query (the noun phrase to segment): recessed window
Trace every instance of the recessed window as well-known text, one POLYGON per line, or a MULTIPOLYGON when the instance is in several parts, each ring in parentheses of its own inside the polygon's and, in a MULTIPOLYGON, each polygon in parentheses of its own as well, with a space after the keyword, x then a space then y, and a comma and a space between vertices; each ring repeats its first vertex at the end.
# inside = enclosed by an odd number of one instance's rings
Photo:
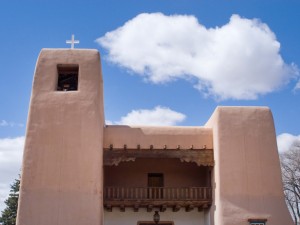
POLYGON ((78 90, 78 75, 79 67, 78 65, 70 64, 59 64, 61 65, 57 65, 58 76, 57 87, 57 91, 74 91, 78 90))
POLYGON ((267 219, 248 219, 249 224, 252 225, 266 225, 267 219))

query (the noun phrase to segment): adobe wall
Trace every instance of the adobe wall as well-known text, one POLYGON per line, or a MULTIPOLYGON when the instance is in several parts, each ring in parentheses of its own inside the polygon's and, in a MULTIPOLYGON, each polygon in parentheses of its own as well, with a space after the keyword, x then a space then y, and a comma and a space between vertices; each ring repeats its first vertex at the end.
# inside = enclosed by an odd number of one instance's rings
POLYGON ((218 107, 213 114, 206 126, 213 128, 214 150, 214 157, 215 161, 213 186, 214 190, 214 204, 211 209, 212 220, 215 225, 245 225, 250 224, 246 221, 250 218, 256 219, 259 218, 268 219, 267 224, 274 225, 292 225, 293 223, 285 203, 281 178, 280 165, 277 148, 275 130, 272 115, 269 109, 265 107, 218 107))
POLYGON ((202 149, 204 145, 208 149, 212 149, 213 142, 212 129, 207 127, 197 127, 155 126, 136 126, 114 125, 110 125, 105 127, 104 132, 104 147, 108 149, 111 143, 114 148, 123 148, 124 144, 126 144, 128 148, 136 149, 139 144, 141 149, 149 149, 149 145, 153 145, 153 148, 162 149, 166 145, 168 149, 176 149, 179 144, 181 149, 189 149, 192 144, 194 149, 202 149))
POLYGON ((97 50, 52 49, 43 49, 40 53, 36 67, 27 126, 23 163, 17 224, 22 225, 102 225, 102 198, 102 156, 104 117, 103 112, 103 95, 101 67, 99 54, 97 50), (57 81, 57 64, 79 64, 79 84, 78 91, 56 91, 57 81))
MULTIPOLYGON (((137 222, 146 221, 153 222, 153 218, 154 210, 151 212, 147 212, 146 209, 141 209, 137 212, 135 212, 131 209, 126 209, 126 211, 121 213, 119 209, 113 209, 113 212, 104 212, 104 225, 137 225, 137 222)), ((196 209, 192 210, 194 211, 186 212, 184 208, 178 211, 174 213, 172 209, 168 209, 164 212, 159 212, 160 216, 161 222, 174 222, 174 225, 209 225, 207 218, 207 212, 202 211, 201 213, 196 209)))

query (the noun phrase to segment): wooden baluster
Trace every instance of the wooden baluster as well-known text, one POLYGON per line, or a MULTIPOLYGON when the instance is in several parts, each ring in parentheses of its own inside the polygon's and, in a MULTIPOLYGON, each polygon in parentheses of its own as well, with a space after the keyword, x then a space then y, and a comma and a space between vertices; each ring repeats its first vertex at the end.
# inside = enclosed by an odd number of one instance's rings
POLYGON ((165 193, 164 198, 166 199, 170 199, 170 188, 165 188, 165 193))
POLYGON ((189 189, 187 188, 185 188, 185 199, 189 199, 189 189))
POLYGON ((125 198, 124 193, 124 188, 122 186, 121 191, 121 199, 124 199, 125 198))
POLYGON ((149 199, 152 199, 152 193, 153 189, 149 187, 148 190, 149 195, 149 199))
POLYGON ((148 195, 148 189, 146 188, 142 189, 144 190, 143 197, 145 199, 147 199, 148 195))
POLYGON ((138 199, 138 188, 135 188, 135 199, 138 199))

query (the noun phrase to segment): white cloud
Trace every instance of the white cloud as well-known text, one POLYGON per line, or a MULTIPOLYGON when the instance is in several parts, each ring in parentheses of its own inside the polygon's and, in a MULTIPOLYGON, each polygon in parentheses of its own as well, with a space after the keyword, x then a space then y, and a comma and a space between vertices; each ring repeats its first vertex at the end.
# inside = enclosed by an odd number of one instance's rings
POLYGON ((174 111, 166 107, 158 106, 157 106, 153 109, 143 109, 133 110, 130 112, 125 116, 120 119, 120 121, 113 123, 115 124, 130 125, 149 125, 166 126, 170 126, 175 125, 183 121, 186 117, 184 114, 174 111))
POLYGON ((279 53, 280 44, 268 26, 256 19, 246 19, 234 14, 228 23, 221 27, 207 28, 199 23, 195 16, 179 15, 167 16, 160 13, 143 13, 130 20, 116 30, 107 33, 95 41, 108 50, 108 59, 112 62, 144 77, 154 83, 161 83, 180 78, 196 81, 195 87, 205 95, 221 100, 228 99, 256 99, 259 95, 269 93, 279 88, 297 75, 298 70, 296 65, 286 65, 279 53))
POLYGON ((282 153, 290 149, 294 142, 298 140, 299 142, 300 140, 300 135, 296 136, 288 133, 283 133, 277 136, 277 141, 278 149, 279 153, 282 153))
POLYGON ((113 125, 114 123, 110 120, 105 120, 105 124, 108 125, 113 125))
POLYGON ((299 80, 295 87, 295 90, 300 89, 300 80, 299 80))
POLYGON ((1 120, 0 123, 0 127, 3 126, 3 127, 6 126, 15 127, 16 126, 21 127, 25 126, 23 124, 19 123, 12 122, 8 122, 5 120, 1 120))
POLYGON ((24 137, 17 137, 15 138, 8 138, 0 139, 0 195, 0 211, 2 211, 5 207, 4 201, 8 196, 10 190, 10 186, 17 177, 18 179, 18 174, 20 173, 22 157, 23 150, 24 144, 24 137))
POLYGON ((5 120, 1 120, 0 122, 0 126, 8 126, 10 124, 5 120))

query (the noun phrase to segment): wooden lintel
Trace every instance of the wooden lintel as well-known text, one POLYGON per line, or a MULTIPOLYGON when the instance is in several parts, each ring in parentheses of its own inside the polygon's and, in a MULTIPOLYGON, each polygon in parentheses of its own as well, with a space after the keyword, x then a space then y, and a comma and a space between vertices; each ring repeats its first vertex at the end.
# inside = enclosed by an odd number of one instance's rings
POLYGON ((198 212, 202 212, 203 210, 203 206, 199 206, 198 208, 198 212))

